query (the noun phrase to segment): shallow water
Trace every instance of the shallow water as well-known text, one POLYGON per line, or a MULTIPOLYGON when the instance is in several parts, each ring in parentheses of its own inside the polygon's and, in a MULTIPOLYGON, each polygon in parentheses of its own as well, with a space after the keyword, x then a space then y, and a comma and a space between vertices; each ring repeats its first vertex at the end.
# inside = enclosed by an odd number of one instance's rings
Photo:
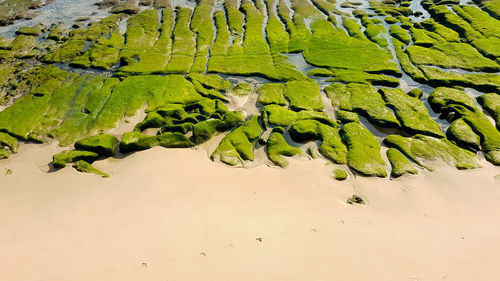
POLYGON ((49 26, 52 24, 61 22, 64 26, 69 27, 76 23, 76 19, 83 17, 89 17, 89 20, 82 23, 92 22, 103 18, 110 14, 107 11, 99 9, 95 4, 98 0, 55 0, 55 1, 41 8, 36 10, 37 14, 33 19, 16 21, 14 24, 0 28, 0 36, 13 37, 15 32, 19 27, 35 25, 40 23, 45 26, 49 26))

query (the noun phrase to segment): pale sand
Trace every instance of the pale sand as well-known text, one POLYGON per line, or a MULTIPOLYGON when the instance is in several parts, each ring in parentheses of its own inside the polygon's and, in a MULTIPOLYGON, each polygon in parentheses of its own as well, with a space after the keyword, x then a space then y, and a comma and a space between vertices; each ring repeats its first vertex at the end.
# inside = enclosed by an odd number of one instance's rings
POLYGON ((210 161, 203 150, 155 148, 120 159, 98 161, 95 166, 110 174, 109 180, 77 172, 69 167, 54 173, 43 173, 57 146, 22 145, 20 153, 0 163, 0 279, 8 281, 55 280, 173 280, 256 281, 329 280, 498 280, 500 273, 500 182, 492 179, 500 170, 486 163, 483 169, 462 172, 445 166, 436 172, 420 171, 420 175, 393 180, 356 177, 346 182, 337 182, 331 178, 333 167, 320 160, 292 160, 289 169, 261 166, 249 169, 230 168, 210 161), (354 193, 360 194, 368 205, 349 205, 344 201, 354 193), (3 175, 7 168, 14 170, 12 175, 3 175))

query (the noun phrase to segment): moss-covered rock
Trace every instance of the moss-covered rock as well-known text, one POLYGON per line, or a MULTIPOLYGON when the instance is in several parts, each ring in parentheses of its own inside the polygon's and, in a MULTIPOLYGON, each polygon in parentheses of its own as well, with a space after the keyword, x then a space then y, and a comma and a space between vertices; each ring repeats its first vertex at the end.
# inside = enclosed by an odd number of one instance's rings
POLYGON ((500 133, 491 123, 487 117, 475 104, 474 100, 462 91, 457 89, 440 87, 435 89, 431 94, 428 99, 431 106, 436 112, 453 113, 457 116, 454 118, 460 118, 469 125, 472 130, 480 137, 481 149, 485 154, 486 159, 495 165, 500 165, 500 133))
POLYGON ((91 163, 98 159, 100 157, 97 153, 86 151, 66 150, 54 155, 53 158, 53 164, 54 168, 61 168, 65 167, 67 163, 73 163, 78 161, 81 160, 91 163))
POLYGON ((326 113, 322 112, 310 111, 304 110, 296 112, 277 105, 268 105, 264 108, 265 118, 265 122, 273 125, 284 126, 288 126, 296 121, 301 120, 312 119, 328 125, 335 126, 335 123, 330 119, 326 113))
POLYGON ((113 156, 115 148, 119 142, 117 138, 111 135, 107 134, 102 134, 94 136, 88 137, 78 141, 75 144, 75 148, 79 150, 91 151, 96 153, 100 156, 105 157, 113 156))
POLYGON ((397 78, 380 74, 375 74, 369 73, 362 71, 353 70, 337 69, 332 69, 333 77, 327 80, 327 82, 357 83, 362 83, 366 84, 379 85, 394 87, 399 86, 399 81, 397 78))
POLYGON ((205 75, 198 73, 190 73, 187 77, 192 80, 198 81, 200 83, 204 86, 210 88, 220 91, 227 91, 231 87, 231 83, 229 81, 222 79, 219 75, 213 74, 205 75))
POLYGON ((247 83, 243 82, 241 83, 239 83, 232 88, 232 93, 237 96, 247 96, 251 94, 254 90, 253 86, 247 83))
POLYGON ((17 153, 18 149, 18 140, 15 138, 6 133, 0 132, 0 149, 7 150, 13 153, 17 153))
POLYGON ((481 167, 478 163, 478 157, 473 153, 467 150, 460 148, 444 138, 439 139, 432 137, 418 134, 410 138, 406 138, 398 135, 389 135, 384 140, 385 145, 399 149, 404 155, 419 165, 430 170, 434 169, 427 162, 440 160, 459 169, 471 169, 481 167))
POLYGON ((406 93, 408 95, 415 98, 420 99, 422 97, 423 93, 423 91, 422 90, 418 88, 415 88, 406 93))
POLYGON ((281 133, 273 132, 269 137, 267 141, 266 151, 268 157, 274 164, 283 168, 289 164, 287 160, 283 156, 291 157, 292 156, 301 154, 301 150, 288 144, 281 133))
POLYGON ((320 154, 332 161, 339 164, 345 164, 347 161, 347 150, 345 146, 342 142, 339 136, 335 125, 329 126, 314 120, 299 120, 292 124, 289 130, 289 133, 292 139, 297 142, 304 142, 314 140, 318 140, 322 142, 318 149, 320 154))
POLYGON ((337 180, 342 181, 347 179, 347 175, 346 171, 345 171, 341 169, 334 169, 333 171, 334 175, 333 177, 337 180))
POLYGON ((411 41, 411 39, 408 33, 408 31, 402 28, 397 25, 391 25, 389 32, 391 36, 406 44, 407 46, 411 41))
POLYGON ((399 127, 399 122, 385 105, 385 103, 381 96, 374 87, 370 85, 352 83, 347 85, 337 84, 333 84, 325 88, 325 91, 328 97, 332 100, 332 104, 342 110, 353 111, 362 115, 369 119, 369 121, 381 126, 392 127, 399 127))
POLYGON ((43 25, 39 24, 38 25, 32 26, 24 26, 19 28, 16 32, 17 35, 39 36, 40 36, 42 32, 43 25))
POLYGON ((471 150, 475 152, 480 150, 480 138, 465 121, 461 119, 456 119, 458 120, 453 121, 447 130, 446 133, 447 138, 458 146, 471 150))
POLYGON ((322 102, 318 84, 313 82, 301 81, 290 81, 285 84, 286 88, 284 95, 290 102, 290 108, 294 110, 311 110, 322 111, 324 106, 322 102))
POLYGON ((389 148, 386 152, 387 157, 392 166, 391 177, 396 178, 401 176, 407 173, 413 174, 417 174, 418 172, 417 170, 403 154, 398 150, 394 148, 389 148))
POLYGON ((483 107, 483 109, 491 115, 495 121, 496 125, 497 128, 500 129, 500 96, 499 94, 491 93, 487 93, 489 94, 484 94, 478 97, 477 98, 478 103, 483 107))
POLYGON ((258 95, 259 94, 258 98, 258 102, 265 105, 272 104, 283 105, 287 105, 287 101, 284 97, 285 85, 281 84, 268 83, 263 85, 257 90, 258 95))
POLYGON ((120 151, 125 153, 134 151, 145 150, 150 148, 154 146, 162 146, 168 148, 182 148, 191 147, 196 145, 192 142, 183 134, 176 132, 166 132, 159 135, 153 136, 149 136, 139 132, 128 132, 124 134, 124 135, 119 145, 120 151))
POLYGON ((365 205, 365 202, 361 197, 357 195, 353 195, 351 198, 347 199, 347 203, 352 205, 353 204, 360 204, 365 205))
POLYGON ((336 113, 336 119, 340 121, 345 124, 351 122, 355 122, 360 123, 360 121, 358 116, 356 113, 349 111, 341 110, 337 110, 336 113))
POLYGON ((97 169, 87 162, 83 160, 78 160, 80 161, 77 161, 72 165, 77 171, 85 173, 92 173, 100 176, 103 178, 107 178, 110 176, 109 175, 97 169))
POLYGON ((352 169, 363 175, 368 176, 387 177, 386 165, 380 154, 380 149, 381 147, 374 135, 369 132, 366 128, 362 127, 359 123, 351 122, 343 126, 339 132, 343 142, 346 144, 348 150, 347 157, 347 165, 352 169))
POLYGON ((215 150, 211 156, 211 160, 218 159, 224 163, 232 166, 240 164, 247 160, 254 160, 253 145, 258 139, 263 131, 258 120, 258 116, 253 116, 252 118, 240 126, 223 138, 216 150, 215 150))
POLYGON ((421 101, 406 94, 400 89, 381 88, 379 91, 382 95, 388 106, 393 109, 400 123, 402 128, 412 133, 416 133, 425 134, 438 137, 444 137, 444 134, 441 132, 440 127, 430 116, 426 107, 421 101))

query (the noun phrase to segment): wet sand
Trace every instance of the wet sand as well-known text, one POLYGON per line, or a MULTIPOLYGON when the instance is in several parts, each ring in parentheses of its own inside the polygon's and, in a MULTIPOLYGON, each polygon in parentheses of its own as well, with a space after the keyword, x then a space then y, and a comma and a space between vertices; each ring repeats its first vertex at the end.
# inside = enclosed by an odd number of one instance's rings
POLYGON ((21 152, 0 163, 0 275, 3 280, 21 281, 42 280, 235 280, 243 281, 320 280, 497 280, 500 273, 500 224, 497 217, 500 212, 500 182, 493 178, 500 170, 484 162, 485 168, 468 171, 458 171, 453 168, 441 167, 435 172, 419 171, 420 175, 393 180, 356 177, 342 183, 331 179, 333 167, 322 160, 293 160, 287 169, 262 166, 249 169, 232 168, 209 161, 204 150, 155 148, 133 154, 123 159, 110 159, 96 162, 95 166, 110 174, 109 180, 90 174, 81 174, 69 167, 55 173, 44 173, 56 146, 30 144, 21 146, 21 152), (354 192, 367 200, 367 205, 350 205, 345 202, 354 192), (12 175, 4 175, 6 169, 12 169, 12 175))

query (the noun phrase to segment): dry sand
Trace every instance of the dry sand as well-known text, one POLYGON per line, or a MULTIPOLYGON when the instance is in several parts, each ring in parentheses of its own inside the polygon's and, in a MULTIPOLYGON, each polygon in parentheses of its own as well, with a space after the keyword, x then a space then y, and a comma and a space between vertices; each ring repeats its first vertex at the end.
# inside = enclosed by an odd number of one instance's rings
POLYGON ((95 166, 110 174, 110 179, 76 172, 69 167, 55 173, 44 173, 56 146, 23 144, 20 153, 5 161, 0 162, 0 279, 8 281, 57 280, 167 280, 171 281, 216 280, 260 281, 381 280, 498 280, 500 273, 500 182, 493 178, 500 170, 486 163, 483 169, 464 171, 442 166, 437 172, 420 171, 420 175, 393 180, 356 177, 344 182, 337 182, 331 178, 333 168, 321 160, 292 160, 289 169, 261 166, 250 169, 230 168, 210 161, 203 150, 157 148, 133 154, 123 159, 110 159, 97 162, 95 166), (359 194, 367 201, 367 205, 349 205, 344 201, 354 193, 359 194), (6 169, 12 169, 12 175, 4 175, 6 169))

